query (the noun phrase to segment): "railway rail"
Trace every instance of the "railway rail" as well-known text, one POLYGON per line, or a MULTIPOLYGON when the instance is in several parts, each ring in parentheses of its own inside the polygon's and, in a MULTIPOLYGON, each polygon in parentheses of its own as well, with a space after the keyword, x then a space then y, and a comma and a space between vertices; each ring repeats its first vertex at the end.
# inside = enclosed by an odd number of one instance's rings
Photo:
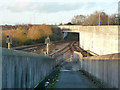
MULTIPOLYGON (((69 44, 63 48, 49 55, 50 56, 52 56, 56 54, 61 52, 65 53, 70 50, 72 51, 70 52, 72 52, 76 51, 81 53, 83 56, 83 57, 94 56, 88 52, 84 50, 80 47, 78 46, 78 42, 76 41, 72 42, 69 42, 69 44)), ((30 45, 17 47, 12 48, 12 49, 17 50, 22 50, 28 52, 42 48, 46 46, 46 44, 45 43, 41 43, 41 44, 30 45)), ((68 41, 56 41, 54 42, 53 43, 53 44, 57 44, 56 45, 60 43, 64 43, 68 41)))
POLYGON ((94 56, 88 52, 84 50, 80 47, 78 46, 78 42, 74 41, 71 45, 71 49, 72 53, 74 51, 80 52, 83 56, 83 57, 94 56))
MULTIPOLYGON (((44 43, 39 43, 41 44, 29 45, 16 47, 11 48, 14 50, 20 50, 28 52, 39 49, 40 48, 42 48, 46 46, 46 44, 44 43)), ((57 44, 56 45, 60 43, 65 43, 67 41, 54 41, 53 44, 57 44)))
POLYGON ((72 52, 76 51, 81 53, 83 56, 84 57, 93 56, 93 55, 79 47, 78 44, 78 42, 76 41, 72 42, 71 42, 66 46, 62 49, 59 50, 49 55, 50 56, 52 56, 56 54, 61 52, 65 53, 70 50, 72 51, 70 52, 72 52))
POLYGON ((70 50, 70 48, 71 42, 63 48, 55 52, 50 54, 49 56, 53 56, 54 55, 61 52, 65 53, 70 50))
POLYGON ((29 52, 30 51, 37 49, 41 47, 43 47, 47 44, 44 43, 39 44, 31 45, 16 47, 12 48, 12 49, 17 50, 21 50, 29 52))

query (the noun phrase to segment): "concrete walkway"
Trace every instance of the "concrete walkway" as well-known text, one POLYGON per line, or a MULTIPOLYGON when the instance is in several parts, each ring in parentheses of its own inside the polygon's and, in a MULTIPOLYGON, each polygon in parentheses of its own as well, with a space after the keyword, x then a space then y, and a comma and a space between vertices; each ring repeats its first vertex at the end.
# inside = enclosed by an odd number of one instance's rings
MULTIPOLYGON (((70 69, 70 65, 72 65, 71 62, 66 64, 65 63, 64 67, 61 68, 61 73, 59 79, 58 79, 56 84, 55 84, 54 88, 97 88, 83 75, 81 75, 83 74, 78 71, 72 71, 74 70, 70 69), (65 69, 66 67, 67 69, 68 70, 65 69), (68 68, 69 66, 69 70, 68 68)), ((73 68, 72 66, 71 68, 73 68)))

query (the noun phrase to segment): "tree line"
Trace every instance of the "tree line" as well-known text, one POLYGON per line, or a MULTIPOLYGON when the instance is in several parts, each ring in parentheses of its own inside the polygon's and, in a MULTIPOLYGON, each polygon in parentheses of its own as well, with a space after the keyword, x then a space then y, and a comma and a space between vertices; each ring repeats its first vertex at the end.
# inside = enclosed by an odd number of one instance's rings
POLYGON ((84 15, 77 15, 72 18, 71 22, 69 22, 66 24, 64 25, 119 25, 120 23, 120 14, 116 14, 108 15, 104 12, 96 11, 94 13, 86 16, 84 15))

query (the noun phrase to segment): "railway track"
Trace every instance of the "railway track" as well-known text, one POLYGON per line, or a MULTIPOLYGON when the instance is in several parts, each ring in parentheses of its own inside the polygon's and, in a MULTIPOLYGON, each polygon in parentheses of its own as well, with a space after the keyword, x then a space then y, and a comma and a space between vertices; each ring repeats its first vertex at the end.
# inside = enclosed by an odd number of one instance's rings
POLYGON ((50 54, 49 56, 52 56, 58 53, 63 52, 63 54, 70 50, 71 41, 68 45, 59 50, 55 52, 50 54))
MULTIPOLYGON (((29 45, 16 47, 12 48, 14 50, 20 50, 24 51, 29 52, 42 48, 43 48, 47 45, 44 43, 40 43, 42 44, 29 45)), ((60 43, 65 43, 67 41, 54 41, 53 44, 57 44, 56 45, 60 43)))
POLYGON ((64 47, 64 48, 57 51, 49 55, 52 56, 58 53, 62 52, 66 53, 68 50, 72 50, 70 51, 72 52, 76 51, 81 53, 83 56, 83 57, 94 56, 88 52, 84 50, 80 47, 79 46, 77 41, 73 41, 75 42, 70 42, 70 44, 64 47))
POLYGON ((78 42, 74 41, 71 45, 71 50, 72 52, 76 51, 81 53, 83 56, 83 57, 94 56, 88 52, 84 50, 80 47, 78 46, 78 42))
POLYGON ((36 49, 44 47, 46 44, 45 43, 41 43, 41 44, 30 45, 17 47, 11 48, 14 50, 20 50, 29 52, 33 50, 37 50, 36 49))
MULTIPOLYGON (((92 56, 94 56, 88 52, 84 50, 80 47, 79 46, 77 41, 73 41, 75 42, 70 42, 70 44, 69 44, 62 49, 59 50, 49 55, 52 56, 58 53, 62 52, 66 53, 67 51, 71 50, 71 52, 72 52, 76 51, 81 53, 83 56, 83 57, 92 56)), ((17 47, 11 48, 14 50, 20 50, 24 51, 29 52, 42 48, 43 48, 47 45, 45 43, 41 43, 41 44, 30 45, 17 47)), ((59 42, 61 41, 55 41, 57 42, 53 42, 53 44, 57 44, 56 45, 61 43, 65 43, 67 41, 63 41, 59 42)))

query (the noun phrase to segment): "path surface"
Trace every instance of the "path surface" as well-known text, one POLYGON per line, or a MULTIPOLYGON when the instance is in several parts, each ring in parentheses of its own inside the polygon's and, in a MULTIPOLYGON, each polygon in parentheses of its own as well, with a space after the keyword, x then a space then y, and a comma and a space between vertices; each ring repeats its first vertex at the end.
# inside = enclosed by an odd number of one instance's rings
POLYGON ((79 70, 78 72, 76 68, 76 70, 72 68, 74 67, 71 66, 75 66, 74 63, 68 62, 61 68, 61 73, 59 78, 57 82, 54 87, 55 88, 96 88, 93 83, 91 83, 83 74, 82 76, 82 72, 81 74, 79 70))

